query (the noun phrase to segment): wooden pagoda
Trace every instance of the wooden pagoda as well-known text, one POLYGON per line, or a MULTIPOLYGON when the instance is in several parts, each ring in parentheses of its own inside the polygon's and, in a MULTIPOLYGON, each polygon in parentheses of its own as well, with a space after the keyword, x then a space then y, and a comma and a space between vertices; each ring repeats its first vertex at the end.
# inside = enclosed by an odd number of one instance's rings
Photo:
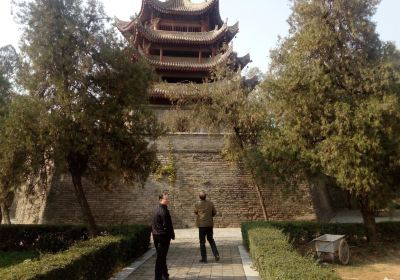
MULTIPOLYGON (((139 14, 134 20, 127 22, 116 19, 116 26, 133 47, 135 51, 134 60, 142 58, 155 68, 162 80, 168 83, 184 83, 188 82, 201 83, 209 74, 211 69, 219 65, 229 63, 235 67, 244 68, 250 61, 250 56, 239 57, 233 51, 231 41, 239 31, 239 23, 229 27, 227 23, 222 21, 219 10, 219 0, 207 0, 201 3, 193 3, 189 0, 167 0, 163 2, 156 0, 142 0, 142 6, 139 14)), ((163 90, 155 89, 151 95, 152 104, 164 103, 163 90)))

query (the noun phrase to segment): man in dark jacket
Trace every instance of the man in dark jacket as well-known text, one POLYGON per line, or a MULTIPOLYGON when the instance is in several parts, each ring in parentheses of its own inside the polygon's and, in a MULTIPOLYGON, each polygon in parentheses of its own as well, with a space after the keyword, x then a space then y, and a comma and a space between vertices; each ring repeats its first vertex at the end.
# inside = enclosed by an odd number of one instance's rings
POLYGON ((165 192, 159 195, 159 203, 155 209, 153 214, 152 231, 154 243, 157 252, 157 256, 155 268, 155 280, 168 280, 169 278, 168 270, 166 261, 171 239, 174 240, 175 239, 175 235, 170 214, 168 209, 169 199, 169 194, 165 192))
POLYGON ((216 209, 214 205, 211 201, 206 201, 206 194, 203 190, 199 194, 200 201, 195 204, 194 212, 197 216, 196 222, 199 229, 200 250, 201 254, 201 258, 200 262, 207 263, 207 256, 205 242, 206 244, 206 236, 211 248, 216 261, 219 261, 220 257, 215 241, 213 237, 213 228, 214 224, 213 222, 213 218, 217 213, 216 209))

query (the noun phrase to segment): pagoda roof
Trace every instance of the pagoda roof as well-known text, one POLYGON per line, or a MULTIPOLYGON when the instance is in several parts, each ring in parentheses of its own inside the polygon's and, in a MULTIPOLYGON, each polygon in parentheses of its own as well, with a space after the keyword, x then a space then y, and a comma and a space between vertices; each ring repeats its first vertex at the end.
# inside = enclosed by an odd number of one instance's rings
POLYGON ((193 3, 189 0, 168 0, 164 2, 157 0, 143 0, 143 5, 147 4, 156 10, 162 13, 169 14, 183 14, 198 15, 202 14, 206 12, 216 5, 219 4, 219 0, 207 0, 201 3, 193 3))
MULTIPOLYGON (((154 98, 158 98, 179 99, 183 97, 192 97, 197 98, 199 97, 198 93, 205 92, 214 90, 210 86, 224 87, 231 81, 227 80, 218 80, 220 81, 215 81, 207 83, 196 84, 194 83, 173 83, 163 82, 155 83, 149 90, 150 96, 154 98)), ((242 77, 240 82, 247 86, 249 82, 250 83, 256 83, 257 78, 251 79, 246 79, 242 77)))
POLYGON ((217 29, 207 32, 180 32, 174 31, 154 30, 148 27, 145 27, 140 21, 136 20, 129 22, 122 21, 118 19, 115 19, 115 23, 120 32, 124 34, 132 34, 136 37, 139 33, 148 40, 152 42, 166 43, 185 44, 194 44, 198 45, 201 44, 203 45, 212 44, 219 40, 225 36, 228 36, 228 41, 232 40, 235 35, 239 32, 239 25, 238 21, 234 26, 228 26, 225 22, 221 28, 217 29))
POLYGON ((170 70, 177 70, 200 71, 208 71, 212 68, 217 66, 223 63, 227 63, 229 59, 233 53, 233 49, 232 44, 225 53, 223 53, 211 58, 203 58, 201 63, 198 60, 198 58, 176 57, 163 57, 163 61, 160 61, 160 56, 149 55, 145 54, 141 48, 138 48, 138 51, 141 57, 151 65, 157 69, 170 70))
POLYGON ((236 54, 235 62, 237 67, 241 69, 244 69, 248 64, 252 62, 250 55, 251 54, 246 54, 245 56, 239 57, 238 57, 236 53, 235 56, 236 54))
MULTIPOLYGON (((181 95, 183 94, 190 95, 191 89, 183 86, 181 85, 189 85, 190 87, 194 86, 191 84, 171 83, 161 82, 163 83, 158 83, 154 84, 150 90, 150 93, 152 97, 166 97, 173 94, 177 94, 181 95)), ((204 87, 201 83, 195 86, 200 88, 204 87)))
POLYGON ((207 13, 212 13, 217 24, 220 26, 223 24, 220 14, 219 9, 219 0, 205 0, 201 3, 194 3, 189 0, 167 0, 163 2, 158 0, 142 0, 142 5, 141 10, 138 16, 141 20, 150 19, 151 11, 154 10, 162 14, 169 15, 194 16, 199 16, 203 15, 207 13))

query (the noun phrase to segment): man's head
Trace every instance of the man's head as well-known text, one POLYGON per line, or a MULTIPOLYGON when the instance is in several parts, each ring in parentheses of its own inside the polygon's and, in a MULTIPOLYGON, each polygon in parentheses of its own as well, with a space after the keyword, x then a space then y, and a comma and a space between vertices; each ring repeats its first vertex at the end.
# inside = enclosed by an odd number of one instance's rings
POLYGON ((168 205, 170 203, 169 196, 168 192, 164 192, 160 194, 159 197, 160 204, 164 205, 168 205))
POLYGON ((205 192, 206 191, 201 191, 199 194, 199 196, 200 200, 204 200, 202 201, 206 200, 206 196, 207 196, 205 192))

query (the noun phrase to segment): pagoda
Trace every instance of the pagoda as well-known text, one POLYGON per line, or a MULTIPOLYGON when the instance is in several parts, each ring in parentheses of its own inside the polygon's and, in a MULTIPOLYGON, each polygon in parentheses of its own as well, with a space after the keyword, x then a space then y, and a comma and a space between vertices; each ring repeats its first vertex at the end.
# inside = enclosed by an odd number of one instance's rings
POLYGON ((167 0, 163 2, 156 0, 143 0, 140 12, 134 20, 128 22, 117 19, 115 25, 135 50, 132 60, 137 60, 141 58, 148 62, 156 71, 164 82, 164 87, 155 87, 150 94, 150 100, 152 104, 169 104, 166 96, 165 83, 171 85, 179 83, 202 83, 213 68, 219 65, 228 64, 233 67, 243 69, 250 61, 250 56, 238 57, 233 50, 231 41, 239 31, 239 24, 229 25, 221 19, 219 8, 219 0, 207 0, 201 3, 193 3, 189 0, 167 0))

